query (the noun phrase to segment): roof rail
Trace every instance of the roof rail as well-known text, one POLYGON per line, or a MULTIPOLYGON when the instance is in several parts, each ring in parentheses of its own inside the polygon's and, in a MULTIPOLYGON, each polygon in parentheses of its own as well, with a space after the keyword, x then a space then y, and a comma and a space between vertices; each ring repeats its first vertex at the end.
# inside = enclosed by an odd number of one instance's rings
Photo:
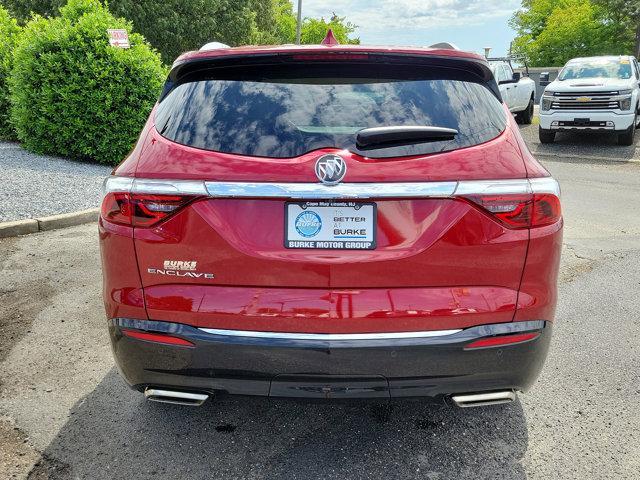
POLYGON ((428 48, 441 49, 461 50, 454 44, 449 42, 441 42, 430 45, 428 48))
POLYGON ((208 42, 199 49, 200 51, 213 50, 217 49, 230 48, 230 46, 220 42, 208 42))

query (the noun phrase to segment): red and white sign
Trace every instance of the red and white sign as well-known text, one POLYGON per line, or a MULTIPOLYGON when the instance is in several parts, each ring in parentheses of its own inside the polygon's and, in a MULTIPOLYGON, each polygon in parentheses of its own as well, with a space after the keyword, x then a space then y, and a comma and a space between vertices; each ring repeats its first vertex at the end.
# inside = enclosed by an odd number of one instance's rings
POLYGON ((109 29, 107 30, 109 37, 109 41, 110 45, 114 47, 125 48, 130 48, 130 45, 127 31, 123 29, 109 29))

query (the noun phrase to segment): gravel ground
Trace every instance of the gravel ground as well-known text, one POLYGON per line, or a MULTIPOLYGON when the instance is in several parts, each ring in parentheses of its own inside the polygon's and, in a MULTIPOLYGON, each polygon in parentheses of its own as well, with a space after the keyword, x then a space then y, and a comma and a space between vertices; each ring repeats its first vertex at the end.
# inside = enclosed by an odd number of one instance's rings
POLYGON ((101 297, 101 281, 95 224, 0 240, 0 479, 18 478, 59 480, 132 478, 141 479, 413 479, 637 479, 640 468, 640 324, 637 313, 640 309, 640 211, 634 206, 640 186, 640 164, 544 162, 562 184, 565 222, 565 249, 562 260, 558 310, 550 354, 538 383, 514 404, 463 410, 422 403, 398 403, 389 408, 379 405, 274 402, 245 398, 209 401, 200 409, 145 403, 140 393, 127 389, 113 365, 101 297))
POLYGON ((82 210, 99 206, 102 181, 110 172, 112 167, 72 161, 61 158, 38 155, 28 152, 15 143, 0 142, 0 205, 0 222, 45 216, 82 210))

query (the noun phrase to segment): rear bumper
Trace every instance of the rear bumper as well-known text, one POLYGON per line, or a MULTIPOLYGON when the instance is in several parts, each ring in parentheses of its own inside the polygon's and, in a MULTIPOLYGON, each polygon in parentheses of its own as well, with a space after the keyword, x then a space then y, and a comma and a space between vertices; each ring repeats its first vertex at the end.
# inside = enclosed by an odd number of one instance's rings
POLYGON ((558 111, 540 112, 539 117, 540 128, 556 131, 572 131, 587 130, 619 132, 627 130, 633 123, 635 116, 634 112, 618 113, 611 111, 607 112, 597 111, 580 110, 576 111, 558 111), (575 124, 575 119, 589 119, 590 123, 587 125, 575 124))
POLYGON ((278 397, 361 398, 434 397, 456 393, 481 392, 506 389, 525 390, 535 381, 544 363, 551 335, 551 323, 543 321, 515 322, 479 326, 452 332, 425 332, 425 336, 356 338, 348 336, 288 335, 248 336, 242 332, 222 331, 211 333, 185 324, 117 318, 109 321, 109 328, 115 360, 126 381, 135 389, 142 390, 149 386, 171 388, 179 390, 278 397), (537 338, 521 343, 496 347, 465 350, 465 346, 480 338, 521 332, 539 332, 537 338), (170 334, 192 342, 194 347, 168 345, 132 338, 123 334, 124 329, 170 334))

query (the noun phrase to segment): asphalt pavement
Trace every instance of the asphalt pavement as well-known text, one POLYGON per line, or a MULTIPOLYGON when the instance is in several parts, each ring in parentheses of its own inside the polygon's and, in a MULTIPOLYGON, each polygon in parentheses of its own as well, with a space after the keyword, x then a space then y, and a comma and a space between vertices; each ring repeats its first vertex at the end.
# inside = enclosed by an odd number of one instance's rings
MULTIPOLYGON (((577 159, 583 162, 596 161, 640 162, 640 130, 636 131, 634 144, 630 146, 622 146, 617 144, 617 135, 609 133, 583 132, 557 132, 554 143, 544 145, 539 142, 538 135, 538 120, 535 116, 532 125, 520 125, 520 130, 530 149, 538 157, 560 157, 577 159)), ((534 111, 538 111, 537 105, 534 111)))
POLYGON ((638 478, 640 470, 640 295, 640 209, 636 208, 640 189, 640 163, 546 159, 544 163, 561 182, 566 225, 557 317, 550 354, 538 383, 514 404, 464 410, 418 402, 395 404, 305 404, 241 398, 209 402, 197 409, 144 402, 141 394, 127 389, 113 365, 101 299, 101 283, 96 225, 88 225, 0 241, 0 478, 61 479, 177 478, 288 479, 339 479, 562 478, 638 478))

